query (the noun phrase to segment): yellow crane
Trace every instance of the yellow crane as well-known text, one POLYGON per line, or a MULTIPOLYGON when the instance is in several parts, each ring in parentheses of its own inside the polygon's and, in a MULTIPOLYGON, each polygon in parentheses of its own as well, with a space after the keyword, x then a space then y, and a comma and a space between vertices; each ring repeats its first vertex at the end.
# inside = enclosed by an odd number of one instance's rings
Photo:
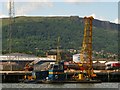
POLYGON ((94 18, 92 16, 90 17, 84 17, 84 21, 85 25, 84 30, 84 36, 82 46, 80 53, 80 59, 82 64, 81 64, 84 68, 86 72, 88 78, 91 79, 93 74, 92 61, 92 22, 94 18))

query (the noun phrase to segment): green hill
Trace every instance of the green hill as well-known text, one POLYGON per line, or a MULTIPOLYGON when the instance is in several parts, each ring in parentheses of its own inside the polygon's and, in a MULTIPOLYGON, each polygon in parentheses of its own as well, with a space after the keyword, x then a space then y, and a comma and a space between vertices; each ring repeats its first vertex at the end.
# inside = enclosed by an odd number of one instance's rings
MULTIPOLYGON (((79 18, 78 16, 72 16, 70 17, 16 17, 15 19, 14 26, 12 26, 12 52, 20 52, 31 53, 35 53, 35 48, 37 48, 42 51, 56 48, 57 37, 60 36, 61 38, 60 42, 61 44, 61 48, 64 49, 71 49, 69 48, 76 49, 80 49, 80 48, 82 44, 83 37, 84 25, 83 18, 79 18)), ((117 47, 118 43, 118 33, 117 29, 118 25, 116 24, 105 21, 101 21, 94 19, 93 24, 93 50, 94 50, 98 51, 103 50, 107 52, 117 53, 118 49, 117 47)), ((2 43, 3 49, 3 53, 7 53, 8 51, 8 42, 7 44, 8 36, 8 20, 7 18, 3 18, 2 21, 2 38, 3 42, 2 43)))

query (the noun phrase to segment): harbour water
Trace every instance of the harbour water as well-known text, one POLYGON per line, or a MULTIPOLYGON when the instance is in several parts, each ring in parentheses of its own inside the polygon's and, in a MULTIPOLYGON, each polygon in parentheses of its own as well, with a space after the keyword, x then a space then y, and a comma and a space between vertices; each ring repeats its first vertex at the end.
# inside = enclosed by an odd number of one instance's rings
POLYGON ((2 86, 2 88, 27 88, 25 89, 30 88, 118 88, 118 90, 120 90, 120 83, 80 83, 66 84, 31 84, 17 83, 5 83, 1 84, 2 86))

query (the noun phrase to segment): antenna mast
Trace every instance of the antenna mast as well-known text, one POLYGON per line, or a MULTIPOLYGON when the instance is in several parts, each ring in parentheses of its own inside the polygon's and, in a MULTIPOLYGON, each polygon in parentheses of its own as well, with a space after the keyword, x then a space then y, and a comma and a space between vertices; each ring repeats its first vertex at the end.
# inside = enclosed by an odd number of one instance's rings
MULTIPOLYGON (((15 16, 14 11, 14 1, 13 0, 9 0, 9 22, 8 35, 8 50, 9 56, 8 60, 12 60, 11 59, 11 55, 10 57, 11 52, 12 40, 12 32, 14 19, 14 14, 15 16)), ((12 65, 10 61, 9 61, 10 65, 10 69, 12 72, 12 65)))
MULTIPOLYGON (((9 40, 8 38, 8 46, 9 52, 8 50, 9 54, 10 56, 11 51, 12 37, 12 32, 14 19, 15 14, 14 11, 14 1, 13 0, 9 0, 9 23, 8 36, 9 40)), ((10 57, 9 58, 10 60, 10 57)))

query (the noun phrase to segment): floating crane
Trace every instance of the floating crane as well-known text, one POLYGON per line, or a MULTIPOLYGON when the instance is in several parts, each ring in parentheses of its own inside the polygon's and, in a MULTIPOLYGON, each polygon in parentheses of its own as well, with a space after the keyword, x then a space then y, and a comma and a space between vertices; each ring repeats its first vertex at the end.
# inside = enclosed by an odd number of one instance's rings
POLYGON ((83 66, 86 72, 88 78, 91 79, 93 74, 92 61, 92 20, 95 19, 91 16, 92 17, 84 17, 84 21, 85 25, 84 30, 84 36, 82 46, 82 50, 81 48, 80 54, 81 66, 83 66))

